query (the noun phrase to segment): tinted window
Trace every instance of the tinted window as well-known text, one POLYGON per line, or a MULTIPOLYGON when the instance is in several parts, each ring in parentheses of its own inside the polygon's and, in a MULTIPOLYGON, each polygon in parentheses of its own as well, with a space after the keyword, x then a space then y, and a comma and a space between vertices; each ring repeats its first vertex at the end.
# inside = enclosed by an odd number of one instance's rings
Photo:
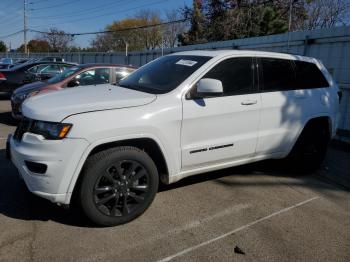
POLYGON ((236 58, 228 59, 222 62, 221 62, 208 72, 203 78, 210 78, 219 80, 222 82, 223 86, 224 95, 234 95, 251 93, 253 90, 253 77, 252 62, 252 58, 246 57, 236 58))
POLYGON ((211 59, 211 57, 199 56, 173 55, 169 55, 160 58, 142 67, 119 82, 119 86, 132 89, 155 94, 160 94, 169 92, 178 86, 206 62, 211 59))
POLYGON ((37 72, 40 73, 59 73, 60 71, 60 67, 57 65, 45 65, 47 66, 41 69, 39 69, 39 67, 37 72))
POLYGON ((328 81, 326 79, 323 74, 319 69, 314 63, 312 63, 301 61, 294 61, 297 80, 297 86, 301 89, 313 88, 317 88, 328 87, 329 85, 328 81))
POLYGON ((295 72, 293 68, 293 65, 290 60, 283 59, 267 58, 261 58, 263 83, 261 87, 264 91, 283 91, 285 90, 296 89, 295 76, 295 72))
POLYGON ((34 67, 29 68, 27 71, 32 73, 36 73, 37 72, 38 66, 34 66, 34 67))
POLYGON ((61 70, 64 71, 74 66, 72 65, 60 65, 61 70))
POLYGON ((57 83, 72 75, 82 69, 79 67, 72 67, 67 69, 60 74, 58 74, 48 80, 47 82, 51 84, 56 83, 57 83))
POLYGON ((95 68, 97 69, 92 69, 84 72, 76 76, 75 79, 79 82, 81 86, 88 85, 94 85, 105 84, 110 82, 110 69, 108 68, 95 68))

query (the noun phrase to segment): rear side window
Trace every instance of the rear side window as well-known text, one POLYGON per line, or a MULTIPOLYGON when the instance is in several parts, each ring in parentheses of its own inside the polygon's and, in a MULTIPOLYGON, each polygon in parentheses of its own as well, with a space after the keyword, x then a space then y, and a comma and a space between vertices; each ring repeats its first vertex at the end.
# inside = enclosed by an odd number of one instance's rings
POLYGON ((295 74, 293 67, 293 65, 290 60, 283 59, 267 58, 261 58, 262 71, 263 82, 262 89, 265 91, 283 91, 287 90, 296 89, 295 74))
POLYGON ((80 86, 92 85, 96 85, 105 84, 110 82, 110 68, 95 68, 97 69, 93 69, 86 71, 85 71, 76 76, 75 79, 80 82, 80 86))
POLYGON ((230 95, 235 95, 252 93, 253 89, 253 79, 252 58, 248 57, 244 57, 240 58, 232 58, 221 62, 208 72, 203 78, 209 78, 216 79, 221 81, 223 85, 223 95, 227 96, 230 95))
POLYGON ((296 74, 296 84, 299 90, 300 89, 307 89, 318 88, 329 87, 329 83, 328 82, 323 74, 315 64, 303 61, 294 61, 296 74))
POLYGON ((38 71, 40 73, 56 73, 60 72, 60 67, 57 65, 45 65, 47 66, 39 70, 38 68, 38 71))

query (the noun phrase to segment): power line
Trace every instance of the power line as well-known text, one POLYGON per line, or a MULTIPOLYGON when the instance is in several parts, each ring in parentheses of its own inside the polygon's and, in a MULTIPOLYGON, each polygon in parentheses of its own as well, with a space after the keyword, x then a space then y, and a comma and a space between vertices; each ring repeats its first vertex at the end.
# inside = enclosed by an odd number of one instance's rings
POLYGON ((14 15, 13 13, 16 11, 20 10, 23 8, 20 6, 14 6, 17 5, 21 2, 12 1, 9 5, 8 5, 0 9, 5 11, 5 14, 0 17, 0 21, 4 21, 9 19, 6 18, 8 17, 12 18, 14 15), (14 8, 16 9, 13 9, 14 8))
POLYGON ((33 8, 29 10, 31 11, 35 11, 49 9, 57 7, 59 7, 71 4, 76 4, 74 3, 78 2, 82 0, 76 0, 74 1, 67 1, 60 4, 56 4, 56 5, 49 6, 38 8, 33 8))
MULTIPOLYGON (((56 16, 32 16, 31 19, 53 19, 66 18, 68 14, 69 15, 74 15, 74 17, 80 16, 81 15, 85 15, 89 13, 95 13, 97 9, 98 10, 100 11, 103 9, 109 9, 115 5, 121 5, 123 1, 124 0, 121 0, 117 1, 113 0, 112 3, 108 3, 103 5, 104 6, 99 5, 95 7, 89 8, 84 10, 69 12, 63 12, 62 15, 56 16)), ((138 0, 133 0, 136 1, 140 1, 138 0)))
POLYGON ((8 19, 3 22, 1 22, 1 25, 2 27, 7 24, 13 24, 18 22, 22 20, 22 17, 21 16, 18 16, 14 17, 10 18, 12 19, 8 19))
POLYGON ((0 39, 4 39, 15 35, 19 34, 23 32, 23 30, 19 30, 19 31, 6 35, 0 36, 0 39))
POLYGON ((43 2, 46 2, 50 0, 39 0, 37 1, 33 2, 35 1, 33 1, 28 4, 35 4, 43 2))
POLYGON ((23 29, 24 45, 24 53, 27 54, 27 0, 24 0, 23 3, 23 29))
POLYGON ((12 2, 10 3, 4 7, 3 6, 3 10, 5 10, 19 3, 19 2, 14 1, 10 1, 12 2))
POLYGON ((132 30, 145 29, 150 28, 167 25, 170 24, 178 23, 187 21, 189 18, 185 19, 183 19, 165 22, 149 25, 139 26, 135 27, 125 28, 116 30, 112 30, 98 31, 93 32, 73 33, 55 33, 44 31, 29 29, 29 31, 37 33, 52 35, 58 34, 63 35, 77 36, 86 35, 92 35, 108 33, 112 33, 123 32, 132 30))
MULTIPOLYGON (((114 15, 120 13, 126 12, 134 10, 141 8, 148 7, 150 6, 159 4, 170 0, 160 0, 162 1, 158 1, 151 3, 146 4, 136 7, 122 10, 119 12, 113 12, 105 13, 100 15, 89 17, 78 19, 71 20, 67 20, 63 23, 50 24, 51 26, 56 25, 70 24, 70 23, 74 22, 90 20, 102 17, 114 15)), ((34 27, 42 27, 40 26, 31 26, 34 27)))

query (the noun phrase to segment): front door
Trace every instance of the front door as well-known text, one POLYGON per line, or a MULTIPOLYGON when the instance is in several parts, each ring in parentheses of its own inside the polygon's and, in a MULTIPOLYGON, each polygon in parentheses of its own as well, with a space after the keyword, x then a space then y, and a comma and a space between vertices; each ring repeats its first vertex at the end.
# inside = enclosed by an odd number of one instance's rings
POLYGON ((223 94, 218 96, 199 99, 183 98, 183 119, 181 135, 182 151, 182 169, 184 170, 196 167, 235 160, 249 157, 255 154, 259 121, 260 99, 260 95, 256 92, 254 84, 254 74, 253 59, 249 57, 240 57, 236 58, 230 58, 220 62, 202 77, 220 80, 223 85, 223 94))

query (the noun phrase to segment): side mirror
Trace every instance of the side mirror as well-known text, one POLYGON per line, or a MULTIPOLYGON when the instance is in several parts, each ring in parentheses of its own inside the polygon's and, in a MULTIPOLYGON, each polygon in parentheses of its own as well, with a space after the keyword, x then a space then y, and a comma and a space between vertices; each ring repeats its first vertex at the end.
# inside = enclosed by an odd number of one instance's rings
POLYGON ((80 85, 80 82, 78 80, 74 79, 70 81, 69 81, 67 85, 67 87, 75 87, 80 85))
POLYGON ((223 92, 223 86, 221 81, 216 79, 206 78, 202 79, 197 83, 197 94, 203 97, 208 96, 216 95, 224 93, 223 92))

